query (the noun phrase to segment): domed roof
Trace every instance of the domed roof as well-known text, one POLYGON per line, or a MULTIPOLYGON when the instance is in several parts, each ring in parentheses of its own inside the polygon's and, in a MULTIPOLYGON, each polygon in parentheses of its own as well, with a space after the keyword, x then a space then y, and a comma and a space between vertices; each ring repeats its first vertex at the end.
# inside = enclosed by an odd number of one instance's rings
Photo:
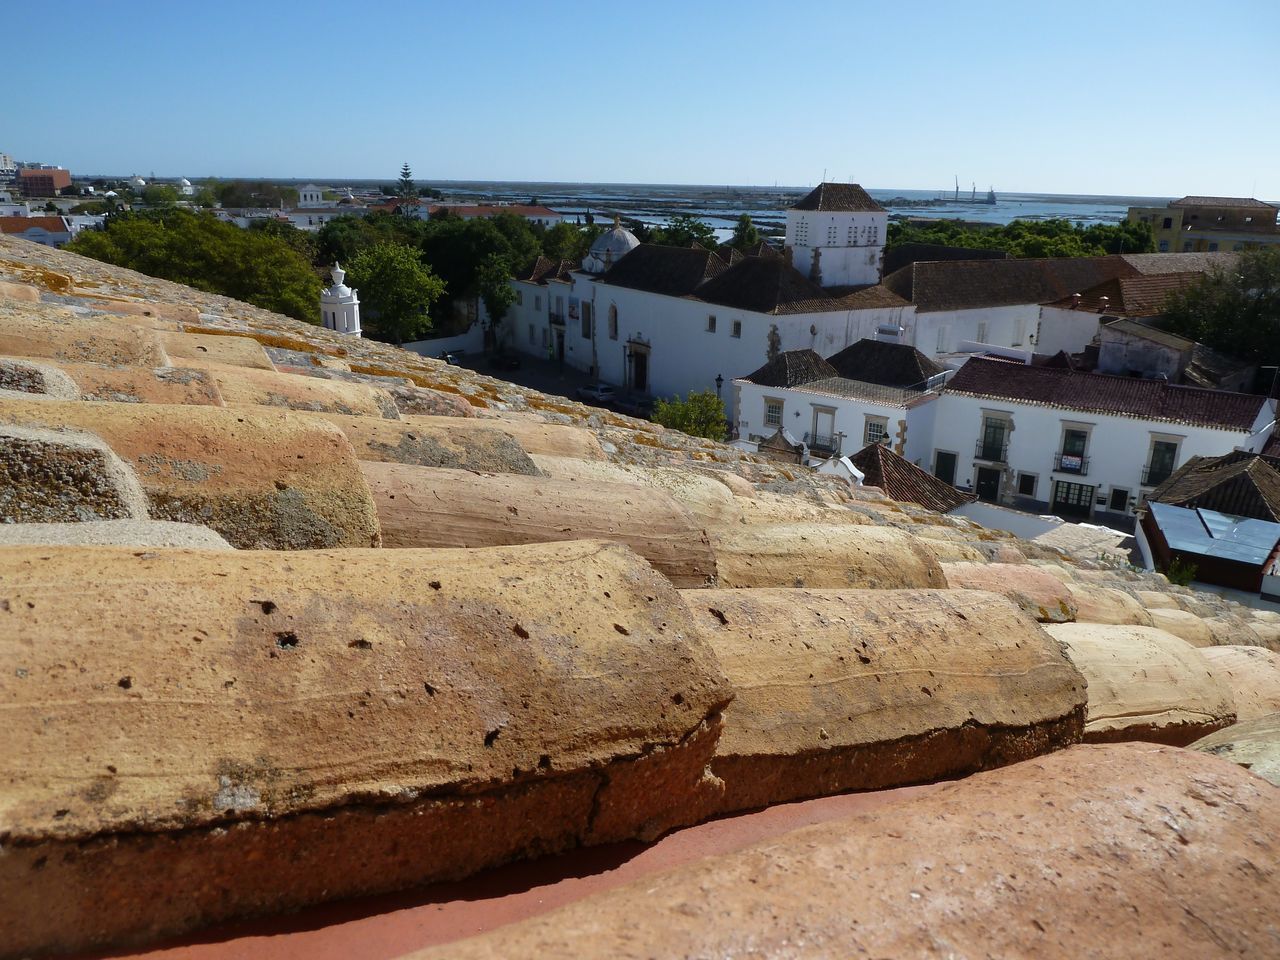
POLYGON ((622 256, 639 246, 640 242, 630 231, 615 222, 614 226, 602 233, 592 244, 589 252, 590 256, 602 260, 609 259, 614 262, 622 256))

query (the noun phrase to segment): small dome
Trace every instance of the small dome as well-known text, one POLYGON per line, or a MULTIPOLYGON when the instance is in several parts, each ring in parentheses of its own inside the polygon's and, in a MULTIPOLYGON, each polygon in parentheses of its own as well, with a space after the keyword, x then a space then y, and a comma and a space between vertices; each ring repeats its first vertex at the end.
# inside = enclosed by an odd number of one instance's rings
POLYGON ((635 235, 619 224, 615 225, 600 235, 592 244, 589 251, 590 255, 603 260, 608 253, 614 261, 639 246, 639 242, 635 235))

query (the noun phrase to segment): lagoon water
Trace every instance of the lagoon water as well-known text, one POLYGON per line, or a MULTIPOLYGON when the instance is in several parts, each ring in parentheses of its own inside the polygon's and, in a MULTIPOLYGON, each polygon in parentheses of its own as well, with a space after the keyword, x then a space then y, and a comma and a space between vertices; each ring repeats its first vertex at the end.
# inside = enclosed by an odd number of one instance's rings
MULTIPOLYGON (((688 213, 701 217, 719 229, 729 229, 741 213, 748 213, 760 227, 783 227, 786 208, 808 192, 806 187, 770 187, 695 185, 524 183, 502 182, 446 182, 432 185, 453 197, 527 203, 532 198, 568 215, 585 217, 589 211, 598 221, 617 212, 646 222, 661 223, 674 213, 688 213)), ((1170 198, 1025 193, 1003 194, 996 189, 996 204, 969 203, 970 191, 961 191, 958 203, 953 192, 868 187, 868 193, 886 206, 891 214, 938 219, 954 218, 1002 225, 1016 219, 1040 220, 1058 218, 1087 224, 1122 222, 1130 205, 1162 205, 1170 198), (927 201, 928 205, 890 203, 897 198, 918 202, 927 201)), ((985 190, 976 195, 984 199, 985 190)))

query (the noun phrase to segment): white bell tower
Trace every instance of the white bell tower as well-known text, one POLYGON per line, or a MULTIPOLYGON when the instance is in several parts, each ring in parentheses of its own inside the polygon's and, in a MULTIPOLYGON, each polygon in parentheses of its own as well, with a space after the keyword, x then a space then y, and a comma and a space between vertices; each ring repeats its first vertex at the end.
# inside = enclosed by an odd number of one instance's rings
POLYGON ((357 292, 344 284, 345 272, 336 261, 331 273, 333 284, 323 290, 320 299, 323 326, 330 330, 359 337, 361 333, 357 292))

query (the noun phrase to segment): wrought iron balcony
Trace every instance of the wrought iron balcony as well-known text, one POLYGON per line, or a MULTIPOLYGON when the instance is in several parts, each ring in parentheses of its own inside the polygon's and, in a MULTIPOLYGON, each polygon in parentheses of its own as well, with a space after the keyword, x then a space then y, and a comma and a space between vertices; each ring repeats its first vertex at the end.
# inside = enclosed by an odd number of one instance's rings
POLYGON ((1169 478, 1173 472, 1173 467, 1156 464, 1148 464, 1143 470, 1141 483, 1145 486, 1157 486, 1169 478))
POLYGON ((1088 474, 1089 458, 1079 454, 1059 453, 1055 458, 1055 468, 1056 472, 1075 474, 1083 476, 1088 474))
POLYGON ((980 440, 976 443, 975 458, 981 460, 996 463, 1007 463, 1008 451, 1008 442, 991 442, 980 440))
POLYGON ((806 433, 803 440, 813 452, 832 454, 839 454, 841 436, 824 435, 815 433, 806 433))

